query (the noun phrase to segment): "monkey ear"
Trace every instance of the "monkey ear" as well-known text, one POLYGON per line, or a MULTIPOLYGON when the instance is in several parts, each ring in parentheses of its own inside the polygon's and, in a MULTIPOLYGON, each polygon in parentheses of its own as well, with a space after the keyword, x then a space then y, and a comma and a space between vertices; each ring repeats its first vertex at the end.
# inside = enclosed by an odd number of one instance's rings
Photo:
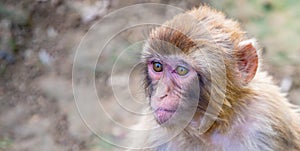
POLYGON ((238 49, 235 53, 235 55, 237 62, 237 67, 239 72, 239 76, 244 84, 248 84, 254 77, 256 73, 258 66, 258 55, 257 51, 256 40, 254 39, 248 39, 250 40, 246 40, 239 43, 238 49))

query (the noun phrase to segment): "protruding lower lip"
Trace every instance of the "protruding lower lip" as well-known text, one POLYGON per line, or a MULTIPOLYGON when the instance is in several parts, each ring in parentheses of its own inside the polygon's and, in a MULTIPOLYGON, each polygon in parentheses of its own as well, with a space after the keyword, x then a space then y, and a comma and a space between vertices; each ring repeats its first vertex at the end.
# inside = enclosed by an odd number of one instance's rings
POLYGON ((154 115, 156 119, 159 124, 162 124, 169 120, 175 112, 177 110, 162 108, 158 108, 154 110, 154 115))
POLYGON ((158 108, 154 110, 156 111, 154 112, 161 111, 173 113, 177 110, 168 109, 162 108, 158 108))

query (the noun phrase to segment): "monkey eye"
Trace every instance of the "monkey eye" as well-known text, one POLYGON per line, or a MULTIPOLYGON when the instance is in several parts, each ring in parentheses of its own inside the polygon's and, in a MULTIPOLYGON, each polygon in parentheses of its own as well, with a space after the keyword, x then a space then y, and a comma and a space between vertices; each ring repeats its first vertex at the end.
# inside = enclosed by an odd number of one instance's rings
POLYGON ((182 66, 177 66, 175 70, 178 75, 182 76, 186 75, 189 71, 188 69, 182 66))
POLYGON ((163 68, 162 69, 162 64, 158 62, 153 62, 153 67, 154 71, 158 72, 162 72, 163 68))

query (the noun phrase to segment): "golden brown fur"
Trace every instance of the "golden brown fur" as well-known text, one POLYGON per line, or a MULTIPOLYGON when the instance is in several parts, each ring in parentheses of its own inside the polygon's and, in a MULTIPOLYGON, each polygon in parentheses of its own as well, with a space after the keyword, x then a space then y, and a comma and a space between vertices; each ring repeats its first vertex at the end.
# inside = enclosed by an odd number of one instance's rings
MULTIPOLYGON (((239 151, 249 150, 253 151, 264 150, 290 150, 295 151, 300 150, 300 118, 299 109, 289 103, 285 96, 272 81, 271 77, 260 69, 261 61, 257 62, 260 66, 251 68, 256 71, 245 71, 250 73, 244 81, 237 70, 239 62, 238 58, 242 57, 240 45, 242 41, 246 41, 249 39, 241 28, 237 22, 226 18, 223 14, 207 6, 200 6, 200 7, 179 15, 168 21, 164 25, 153 30, 145 47, 143 54, 143 60, 145 60, 153 55, 173 55, 175 54, 184 58, 198 71, 200 71, 202 78, 201 96, 202 100, 199 104, 199 108, 207 108, 209 101, 213 101, 212 105, 216 110, 221 109, 217 119, 209 129, 203 134, 199 133, 195 128, 188 127, 177 136, 170 141, 157 147, 143 150, 204 150, 202 151, 210 150, 239 151), (210 100, 210 94, 212 93, 207 90, 212 88, 217 90, 214 91, 220 96, 225 95, 224 100, 210 100), (182 50, 182 54, 173 52, 172 49, 165 48, 163 43, 160 40, 174 45, 182 50), (219 88, 215 84, 223 82, 221 81, 226 79, 226 88, 219 88), (226 74, 219 65, 225 63, 226 74), (225 79, 220 76, 225 74, 225 79), (209 64, 209 67, 202 64, 209 64), (205 61, 202 56, 206 57, 205 61)), ((155 142, 160 141, 158 135, 170 135, 173 131, 166 128, 165 133, 158 134, 152 133, 144 137, 136 137, 135 143, 150 145, 155 142)), ((157 125, 156 120, 142 119, 138 127, 152 127, 157 125)), ((259 49, 256 45, 257 53, 249 55, 256 55, 260 58, 259 49)), ((253 48, 245 47, 246 51, 253 48)), ((202 116, 203 112, 199 110, 199 114, 202 116)))

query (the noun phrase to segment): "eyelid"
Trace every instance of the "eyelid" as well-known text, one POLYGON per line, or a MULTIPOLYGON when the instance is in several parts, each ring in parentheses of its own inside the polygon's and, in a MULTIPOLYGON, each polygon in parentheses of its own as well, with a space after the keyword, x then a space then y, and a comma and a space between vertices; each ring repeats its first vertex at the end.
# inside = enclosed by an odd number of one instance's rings
POLYGON ((161 63, 161 64, 163 63, 159 60, 151 60, 150 62, 151 64, 156 63, 161 63))
POLYGON ((181 65, 177 65, 176 68, 181 67, 186 68, 184 69, 189 69, 187 66, 183 65, 179 64, 181 65))

